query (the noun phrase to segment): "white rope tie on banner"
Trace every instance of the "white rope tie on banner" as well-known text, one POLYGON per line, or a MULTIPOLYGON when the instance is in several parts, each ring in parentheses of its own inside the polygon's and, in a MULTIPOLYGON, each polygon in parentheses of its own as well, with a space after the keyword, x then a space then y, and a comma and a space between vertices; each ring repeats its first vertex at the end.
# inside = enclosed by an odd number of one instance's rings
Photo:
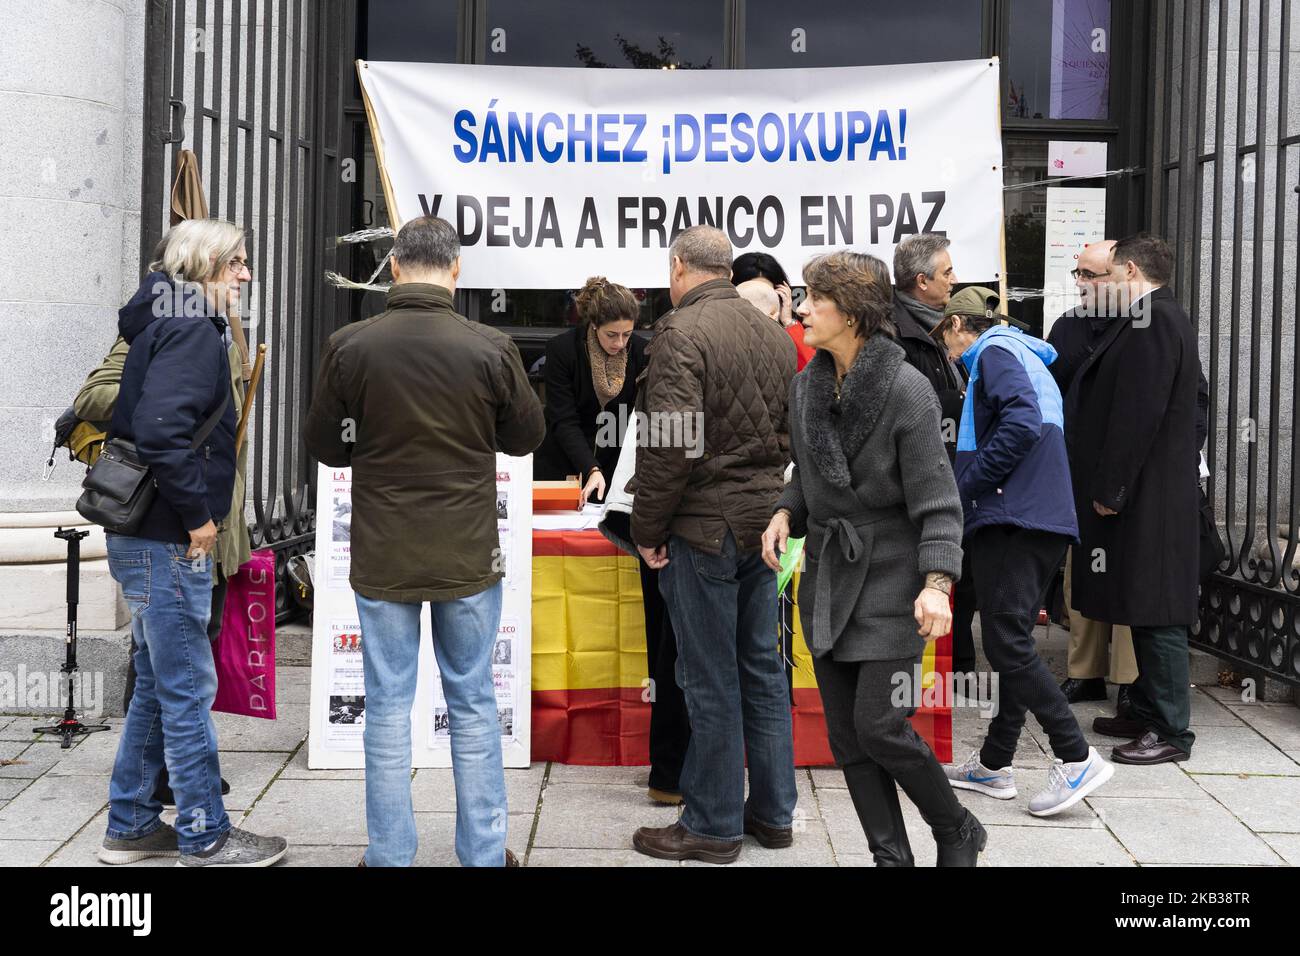
POLYGON ((1129 174, 1139 171, 1139 167, 1132 166, 1117 169, 1107 170, 1100 173, 1089 175, 1062 176, 1022 183, 1003 185, 1004 192, 1031 188, 1046 185, 1056 185, 1073 181, 1098 179, 1129 174))

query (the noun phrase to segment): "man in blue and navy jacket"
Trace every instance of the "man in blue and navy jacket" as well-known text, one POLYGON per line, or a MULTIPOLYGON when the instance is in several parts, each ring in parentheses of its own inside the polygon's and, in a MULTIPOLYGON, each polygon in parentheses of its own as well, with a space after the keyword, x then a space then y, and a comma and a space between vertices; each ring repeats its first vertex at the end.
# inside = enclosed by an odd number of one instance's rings
POLYGON ((1046 731, 1056 758, 1045 790, 1031 799, 1028 812, 1037 816, 1054 816, 1104 784, 1114 770, 1086 741, 1066 699, 1036 649, 1032 633, 1046 586, 1078 532, 1063 427, 1062 398, 1048 367, 1057 352, 1047 343, 1001 323, 993 291, 977 287, 957 293, 976 304, 949 313, 935 331, 954 359, 960 358, 970 375, 958 435, 955 470, 965 516, 964 546, 970 553, 985 655, 998 674, 999 707, 981 749, 947 773, 954 786, 1004 798, 1015 795, 1012 760, 1027 712, 1032 712, 1046 731))

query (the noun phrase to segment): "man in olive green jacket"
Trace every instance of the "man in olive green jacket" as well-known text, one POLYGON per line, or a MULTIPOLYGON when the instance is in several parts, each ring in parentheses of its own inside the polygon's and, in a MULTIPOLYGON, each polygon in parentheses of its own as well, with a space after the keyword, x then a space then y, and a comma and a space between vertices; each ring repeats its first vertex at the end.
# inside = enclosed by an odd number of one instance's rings
MULTIPOLYGON (((325 466, 352 466, 351 582, 361 627, 365 690, 364 734, 367 830, 366 866, 410 866, 418 845, 410 791, 411 723, 419 655, 421 608, 429 601, 433 641, 448 712, 457 802, 456 852, 463 866, 511 865, 505 848, 507 811, 501 747, 502 724, 493 687, 491 657, 500 618, 503 564, 497 528, 496 452, 522 457, 536 449, 546 435, 543 413, 512 340, 498 329, 466 320, 454 311, 452 298, 461 263, 457 231, 443 219, 423 216, 402 226, 391 251, 393 280, 384 314, 342 328, 332 336, 321 364, 305 431, 306 448, 325 466)), ((510 494, 530 495, 527 483, 510 494)))

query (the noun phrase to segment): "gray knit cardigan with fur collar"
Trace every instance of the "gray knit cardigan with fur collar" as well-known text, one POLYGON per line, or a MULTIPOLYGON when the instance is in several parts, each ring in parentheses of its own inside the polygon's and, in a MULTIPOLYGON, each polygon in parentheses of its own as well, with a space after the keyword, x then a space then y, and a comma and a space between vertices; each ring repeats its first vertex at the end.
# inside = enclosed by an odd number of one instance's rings
POLYGON ((929 382, 906 362, 902 347, 881 333, 866 342, 841 384, 841 397, 836 401, 834 356, 822 349, 792 381, 789 401, 791 445, 796 468, 776 507, 790 510, 792 536, 806 535, 807 565, 800 582, 798 599, 804 636, 813 654, 842 661, 893 660, 918 657, 926 643, 918 634, 912 606, 930 571, 960 577, 963 516, 959 495, 941 436, 939 402, 929 382))

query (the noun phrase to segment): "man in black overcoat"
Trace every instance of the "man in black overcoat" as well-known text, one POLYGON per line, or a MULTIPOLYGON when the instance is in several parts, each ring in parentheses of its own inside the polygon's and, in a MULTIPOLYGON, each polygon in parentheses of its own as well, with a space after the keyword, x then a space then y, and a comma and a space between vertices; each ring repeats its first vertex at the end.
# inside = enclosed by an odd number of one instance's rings
POLYGON ((1130 693, 1131 718, 1098 718, 1093 727, 1098 733, 1131 738, 1131 742, 1114 748, 1113 759, 1121 763, 1150 764, 1187 759, 1191 751, 1188 630, 1198 611, 1198 483, 1197 388, 1200 369, 1194 328, 1168 287, 1174 258, 1166 242, 1143 234, 1118 242, 1111 257, 1112 278, 1121 287, 1121 306, 1078 371, 1067 402, 1065 419, 1080 536, 1073 569, 1073 605, 1089 619, 1130 625, 1140 674, 1130 693))

